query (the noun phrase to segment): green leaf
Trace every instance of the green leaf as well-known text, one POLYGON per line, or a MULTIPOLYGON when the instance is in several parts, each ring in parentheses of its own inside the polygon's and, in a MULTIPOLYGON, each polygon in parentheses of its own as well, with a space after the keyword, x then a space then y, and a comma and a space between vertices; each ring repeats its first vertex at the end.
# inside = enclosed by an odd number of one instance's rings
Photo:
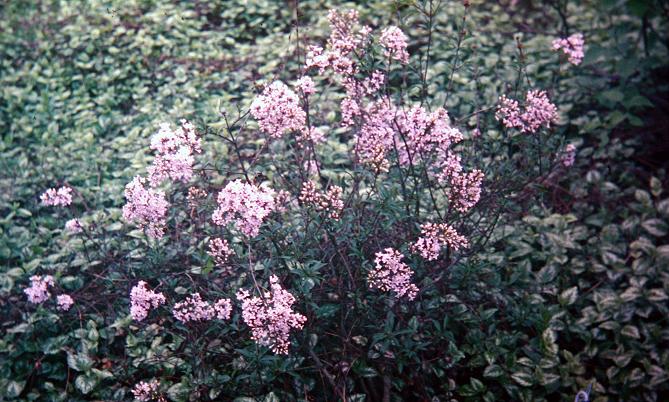
POLYGON ((543 284, 546 284, 553 281, 557 275, 557 269, 556 265, 552 264, 548 264, 541 269, 536 275, 538 281, 543 284))
POLYGON ((168 389, 167 394, 169 398, 173 401, 177 402, 186 401, 188 398, 190 391, 189 387, 182 383, 178 383, 173 385, 168 389))
POLYGON ((332 316, 340 309, 339 305, 333 304, 326 304, 322 306, 321 306, 316 310, 316 314, 318 318, 327 318, 332 316))
POLYGON ((556 343, 556 339, 557 337, 555 332, 551 328, 547 328, 542 335, 542 339, 544 347, 547 353, 555 356, 558 352, 558 346, 556 343))
POLYGON ((533 378, 531 374, 523 372, 516 372, 511 375, 511 377, 515 382, 524 387, 529 387, 533 385, 533 378))
POLYGON ((659 257, 665 260, 669 260, 669 245, 663 245, 656 248, 656 252, 657 252, 659 257))
POLYGON ((356 370, 359 375, 364 378, 371 378, 378 377, 378 373, 374 368, 370 367, 365 367, 360 369, 356 370))
POLYGON ((504 373, 503 369, 498 365, 496 364, 492 364, 488 366, 487 366, 484 371, 483 376, 489 378, 496 378, 502 376, 504 373))
POLYGON ((264 397, 263 402, 280 402, 280 400, 277 395, 273 392, 270 392, 264 397))
POLYGON ((627 366, 632 359, 634 354, 630 352, 622 354, 619 354, 613 357, 613 360, 616 365, 617 366, 621 368, 627 366))
POLYGON ((484 384, 479 380, 475 378, 471 378, 470 381, 470 383, 472 387, 476 393, 482 393, 484 392, 486 388, 484 384))
POLYGON ((621 334, 627 337, 638 339, 640 338, 639 330, 635 326, 629 325, 625 325, 621 330, 621 334))
POLYGON ((657 211, 662 215, 666 217, 669 217, 669 198, 661 200, 657 204, 657 211))
POLYGON ((654 197, 658 197, 662 194, 663 190, 662 182, 657 178, 655 177, 651 177, 650 182, 650 184, 651 192, 654 197))
POLYGON ((576 302, 578 295, 578 287, 575 286, 570 288, 563 291, 560 295, 558 299, 559 303, 562 305, 571 305, 576 302))
POLYGON ((604 91, 600 93, 600 97, 609 101, 613 103, 621 102, 625 99, 623 92, 617 89, 613 89, 605 91, 604 91))
POLYGON ((96 386, 99 381, 97 377, 92 375, 83 374, 76 377, 75 384, 76 388, 84 394, 90 393, 96 386))
POLYGON ((657 288, 649 290, 648 295, 648 300, 649 300, 653 302, 661 302, 666 300, 669 299, 669 297, 665 291, 661 288, 657 288))
POLYGON ((652 204, 652 200, 650 194, 646 191, 638 189, 636 190, 635 191, 635 199, 645 206, 651 206, 652 204))
POLYGON ((26 384, 26 381, 19 381, 11 380, 7 383, 6 390, 6 396, 10 398, 16 398, 20 395, 24 388, 26 384))
POLYGON ((87 355, 83 354, 76 354, 68 353, 67 360, 69 367, 77 371, 85 372, 89 370, 93 366, 93 361, 87 355))
POLYGON ((668 229, 667 224, 663 221, 659 219, 653 218, 655 219, 649 219, 643 222, 642 223, 642 227, 649 233, 654 236, 658 237, 662 237, 666 235, 668 229))

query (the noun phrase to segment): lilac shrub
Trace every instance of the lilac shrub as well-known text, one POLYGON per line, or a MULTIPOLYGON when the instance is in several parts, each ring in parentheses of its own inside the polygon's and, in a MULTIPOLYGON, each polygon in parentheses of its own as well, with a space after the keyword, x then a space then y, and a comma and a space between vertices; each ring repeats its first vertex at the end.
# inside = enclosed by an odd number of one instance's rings
MULTIPOLYGON (((325 43, 307 38, 297 69, 280 77, 268 77, 246 109, 238 107, 237 117, 221 111, 221 122, 198 125, 184 118, 176 125, 160 123, 150 140, 151 164, 126 185, 120 219, 138 250, 130 251, 114 269, 115 281, 125 283, 115 325, 128 333, 130 345, 136 338, 156 336, 151 354, 173 353, 159 346, 163 336, 180 345, 173 359, 190 359, 201 391, 215 386, 202 380, 205 372, 219 366, 209 352, 217 347, 236 370, 258 370, 266 360, 276 365, 307 364, 329 382, 330 391, 346 400, 346 366, 360 359, 374 373, 389 371, 406 357, 400 344, 382 339, 418 320, 428 321, 429 299, 446 291, 445 278, 459 262, 476 255, 497 223, 503 202, 548 174, 559 165, 572 166, 576 149, 570 145, 521 168, 522 176, 500 191, 497 172, 485 166, 490 149, 508 151, 522 143, 550 137, 558 122, 559 111, 546 89, 528 88, 522 100, 510 91, 474 114, 504 134, 501 141, 492 145, 479 127, 467 127, 462 118, 449 115, 446 103, 436 106, 407 92, 416 57, 410 50, 411 40, 398 25, 375 29, 361 23, 357 11, 331 11, 328 15, 330 33, 325 43), (549 159, 549 170, 544 172, 540 161, 549 159), (368 341, 377 346, 365 353, 368 341), (369 335, 382 326, 384 334, 369 335)), ((178 380, 173 374, 181 365, 146 359, 142 364, 149 382, 135 378, 132 393, 137 400, 164 399, 160 384, 178 380)), ((121 241, 76 217, 63 225, 69 236, 82 236, 100 247, 121 241)), ((36 275, 24 291, 31 304, 49 300, 56 278, 36 275)), ((71 206, 73 188, 48 189, 40 198, 45 206, 71 206)), ((582 60, 582 37, 553 43, 553 48, 568 53, 574 65, 582 60)), ((81 297, 59 294, 55 309, 65 314, 81 297)), ((241 382, 259 385, 265 373, 241 382)))

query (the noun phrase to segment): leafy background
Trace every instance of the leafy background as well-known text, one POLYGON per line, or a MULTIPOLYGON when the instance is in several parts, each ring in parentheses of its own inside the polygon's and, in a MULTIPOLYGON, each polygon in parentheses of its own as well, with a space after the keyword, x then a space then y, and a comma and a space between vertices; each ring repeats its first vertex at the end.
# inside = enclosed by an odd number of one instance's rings
MULTIPOLYGON (((513 196, 485 249, 453 266, 440 292, 425 295, 420 315, 390 313, 352 339, 357 345, 355 359, 330 367, 356 400, 381 400, 375 390, 389 377, 395 400, 572 400, 577 391, 592 384, 592 400, 665 400, 669 398, 669 199, 666 176, 669 126, 668 8, 662 1, 519 1, 513 5, 508 2, 471 1, 466 16, 462 1, 443 1, 433 24, 428 86, 434 102, 443 103, 464 130, 481 129, 483 141, 494 142, 500 136, 491 114, 482 119, 468 116, 483 105, 491 105, 517 78, 520 67, 527 69, 527 79, 552 83, 562 117, 558 129, 579 146, 576 165, 556 178, 513 196), (584 32, 587 50, 583 65, 555 70, 559 55, 550 50, 550 40, 567 33, 584 32), (517 39, 522 43, 525 59, 517 58, 517 39), (458 47, 461 29, 467 32, 458 47)), ((302 37, 321 41, 327 34, 327 9, 357 7, 362 20, 378 27, 396 23, 410 35, 412 57, 419 58, 425 48, 428 28, 412 2, 370 1, 358 4, 314 0, 294 2, 232 0, 221 2, 113 1, 52 1, 7 2, 0 5, 0 134, 0 307, 2 316, 0 346, 0 400, 127 400, 136 381, 155 376, 171 380, 165 394, 172 400, 331 400, 335 398, 304 352, 285 357, 263 353, 250 343, 239 348, 233 342, 238 321, 227 327, 200 328, 192 338, 183 331, 164 332, 158 322, 138 330, 127 317, 127 302, 109 301, 104 312, 98 300, 78 300, 87 310, 66 318, 46 308, 27 307, 22 290, 33 272, 65 273, 58 280, 66 291, 83 293, 114 289, 127 296, 129 288, 115 289, 129 277, 170 263, 195 276, 216 279, 197 243, 159 254, 120 222, 124 185, 151 160, 146 145, 158 122, 190 118, 203 127, 220 121, 220 110, 248 107, 260 84, 274 75, 289 77, 296 72, 296 12, 302 37), (68 212, 48 210, 39 205, 39 194, 56 183, 67 183, 80 191, 85 203, 68 212), (64 219, 82 215, 105 231, 105 242, 95 243, 62 233, 64 219), (104 273, 104 281, 84 281, 86 272, 104 273), (194 260, 178 259, 181 253, 194 255, 194 260)), ((312 332, 299 335, 298 342, 327 356, 331 347, 312 332)), ((313 260, 294 268, 317 284, 322 263, 313 260)), ((335 303, 314 307, 317 318, 326 321, 339 309, 335 303)), ((225 156, 223 144, 211 143, 206 147, 225 156)), ((419 83, 412 83, 417 97, 421 90, 419 83)))

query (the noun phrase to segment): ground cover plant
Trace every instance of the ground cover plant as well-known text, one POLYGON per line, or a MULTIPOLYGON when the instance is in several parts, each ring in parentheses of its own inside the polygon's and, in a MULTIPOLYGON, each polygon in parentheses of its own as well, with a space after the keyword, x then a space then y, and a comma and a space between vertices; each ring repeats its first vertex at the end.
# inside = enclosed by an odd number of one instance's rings
POLYGON ((665 400, 668 394, 669 206, 666 174, 668 7, 660 1, 429 1, 348 3, 307 1, 293 2, 12 2, 2 5, 0 48, 2 52, 0 234, 2 336, 0 340, 0 400, 487 400, 665 400))

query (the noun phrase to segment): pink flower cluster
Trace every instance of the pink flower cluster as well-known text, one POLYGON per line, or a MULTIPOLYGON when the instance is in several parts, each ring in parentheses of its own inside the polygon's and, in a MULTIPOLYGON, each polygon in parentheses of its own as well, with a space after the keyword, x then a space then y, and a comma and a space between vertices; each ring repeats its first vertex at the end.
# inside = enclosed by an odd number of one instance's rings
POLYGON ((385 50, 385 56, 388 58, 392 58, 404 64, 408 63, 409 55, 406 49, 407 47, 407 38, 400 28, 393 26, 389 26, 383 30, 379 40, 380 43, 385 50))
POLYGON ((539 90, 531 90, 527 92, 524 107, 522 111, 517 101, 510 99, 503 95, 499 98, 499 102, 495 116, 496 120, 501 121, 508 128, 516 128, 524 132, 534 133, 542 126, 550 127, 551 123, 555 123, 558 117, 556 106, 550 102, 545 91, 539 90))
POLYGON ((480 198, 483 174, 479 169, 466 173, 463 169, 460 156, 454 153, 451 147, 463 140, 463 134, 456 128, 452 127, 447 112, 440 108, 431 113, 419 106, 415 106, 405 111, 397 108, 388 101, 377 101, 370 104, 366 109, 362 128, 356 138, 356 152, 362 162, 372 167, 376 173, 387 171, 389 167, 388 153, 396 147, 400 164, 405 166, 411 164, 416 165, 422 163, 428 166, 428 171, 439 183, 447 186, 447 194, 453 206, 461 212, 465 212, 475 205, 480 198))
POLYGON ((313 95, 316 91, 315 86, 315 84, 311 77, 307 76, 304 76, 297 80, 297 81, 295 85, 305 96, 313 95))
POLYGON ((51 188, 45 191, 40 197, 42 204, 46 206, 67 206, 71 204, 72 200, 72 188, 64 186, 57 189, 51 188))
POLYGON ((275 198, 275 211, 279 213, 284 213, 290 209, 293 205, 293 198, 290 192, 283 190, 279 190, 274 198, 275 198))
POLYGON ((228 260, 233 254, 234 256, 234 252, 229 246, 227 240, 219 238, 214 238, 209 241, 209 247, 208 254, 213 258, 215 263, 217 267, 222 267, 226 266, 228 260))
POLYGON ((165 198, 165 192, 153 189, 147 189, 145 186, 146 179, 137 175, 126 187, 124 192, 127 202, 123 209, 123 216, 126 221, 131 222, 135 222, 140 228, 145 229, 148 235, 153 238, 163 238, 166 221, 166 217, 169 204, 165 198))
POLYGON ((30 278, 31 286, 25 289, 24 288, 24 293, 27 295, 29 303, 38 304, 45 302, 51 295, 48 289, 49 286, 54 286, 54 279, 51 275, 47 275, 43 277, 39 275, 35 275, 30 278))
POLYGON ((244 183, 238 179, 229 183, 222 189, 218 195, 218 207, 214 212, 212 218, 215 224, 223 226, 234 220, 237 229, 247 236, 252 237, 256 236, 263 221, 275 208, 274 191, 268 188, 247 183, 244 183))
POLYGON ((415 243, 411 245, 411 251, 430 261, 436 260, 440 253, 442 247, 447 246, 456 251, 468 247, 468 242, 465 237, 457 233, 457 231, 449 225, 445 223, 438 224, 426 223, 421 226, 421 237, 415 243))
POLYGON ((402 262, 404 256, 398 251, 392 248, 387 248, 375 254, 375 268, 370 271, 368 275, 368 280, 370 288, 376 288, 386 292, 393 292, 396 298, 401 298, 405 296, 411 301, 417 296, 418 288, 410 282, 413 272, 409 266, 402 262))
POLYGON ((355 52, 361 55, 364 53, 363 47, 369 36, 371 29, 366 26, 358 28, 359 24, 358 19, 358 12, 354 10, 350 10, 344 13, 335 10, 331 10, 328 15, 331 31, 326 50, 318 46, 311 46, 306 57, 306 69, 317 68, 322 75, 329 66, 337 74, 348 76, 356 74, 358 69, 354 61, 348 56, 355 52))
POLYGON ((344 55, 346 55, 360 48, 368 38, 371 28, 364 26, 358 29, 357 34, 353 29, 359 25, 359 14, 357 10, 351 9, 342 13, 335 9, 331 9, 328 14, 328 18, 331 30, 331 34, 329 38, 328 45, 331 50, 339 52, 344 55))
POLYGON ((172 130, 169 123, 162 123, 158 131, 151 139, 151 148, 157 153, 152 165, 148 169, 150 183, 154 187, 160 185, 164 180, 169 179, 177 181, 188 182, 192 177, 194 160, 193 153, 201 153, 201 148, 200 139, 196 132, 192 123, 182 119, 181 124, 176 130, 172 130))
POLYGON ((365 52, 364 47, 368 40, 371 29, 367 26, 360 26, 359 21, 359 16, 357 10, 351 10, 342 13, 337 10, 330 10, 328 16, 331 32, 327 44, 327 51, 318 46, 310 46, 306 59, 306 69, 317 68, 322 75, 329 66, 336 74, 344 76, 352 76, 358 73, 359 69, 355 62, 350 56, 354 53, 361 57, 365 52))
POLYGON ((291 131, 300 131, 305 129, 306 117, 306 112, 300 107, 298 95, 281 81, 275 81, 268 86, 264 90, 253 102, 249 111, 258 122, 261 130, 273 138, 281 138, 284 133, 291 131))
POLYGON ((448 191, 449 199, 455 209, 463 213, 469 211, 480 199, 482 182, 484 178, 483 172, 477 169, 470 172, 464 173, 459 171, 453 173, 450 179, 450 186, 448 191))
POLYGON ((325 212, 332 220, 339 220, 344 206, 342 199, 341 201, 342 188, 338 186, 331 186, 326 193, 324 193, 316 189, 316 185, 312 181, 308 181, 303 184, 299 198, 300 202, 313 206, 316 210, 325 212))
POLYGON ((130 293, 131 303, 131 310, 130 310, 132 318, 137 321, 141 321, 145 319, 152 308, 156 308, 165 303, 165 298, 162 293, 155 292, 147 288, 147 284, 143 281, 139 281, 137 285, 132 288, 130 293))
POLYGON ((452 145, 462 141, 463 136, 459 130, 451 126, 448 114, 443 108, 439 108, 429 114, 423 107, 417 105, 410 108, 407 112, 402 111, 398 112, 396 119, 398 128, 405 135, 406 147, 401 148, 399 157, 401 164, 405 165, 409 164, 411 158, 414 164, 422 158, 428 158, 432 153, 442 154, 447 154, 449 149, 452 145))
POLYGON ((565 148, 560 158, 560 161, 564 167, 570 167, 574 164, 576 156, 576 146, 573 144, 568 144, 565 148))
POLYGON ((393 147, 393 140, 395 133, 392 125, 396 114, 396 110, 389 100, 380 100, 370 103, 365 109, 365 116, 360 130, 356 137, 356 141, 355 150, 362 163, 369 166, 377 173, 388 171, 390 164, 387 158, 387 154, 393 147))
POLYGON ((57 296, 57 309, 63 311, 68 311, 74 303, 74 301, 71 296, 70 296, 66 294, 62 294, 57 296))
POLYGON ((232 307, 230 299, 220 299, 213 305, 205 301, 203 301, 199 293, 194 293, 183 301, 175 304, 172 311, 175 318, 183 323, 187 323, 193 321, 207 321, 211 320, 215 317, 220 320, 226 320, 230 318, 232 307))
POLYGON ((245 289, 240 289, 237 294, 237 299, 242 302, 242 318, 252 331, 252 339, 261 345, 269 347, 274 353, 287 354, 290 343, 289 337, 291 329, 301 329, 306 321, 306 317, 291 310, 295 300, 294 296, 282 288, 277 277, 273 274, 270 278, 270 291, 265 293, 260 297, 252 297, 245 289))
POLYGON ((553 50, 557 51, 561 49, 568 57, 569 62, 574 65, 579 65, 582 61, 584 57, 584 37, 582 33, 575 33, 566 38, 558 38, 552 41, 552 46, 553 50))
POLYGON ((188 191, 187 199, 190 207, 193 208, 197 207, 200 201, 201 200, 207 197, 207 193, 203 189, 196 187, 190 187, 188 191))
MULTIPOLYGON (((147 402, 156 399, 158 392, 160 382, 155 379, 148 382, 143 381, 136 384, 133 389, 132 392, 135 399, 143 402, 147 402)), ((163 398, 157 398, 160 400, 164 400, 163 398)))
POLYGON ((306 127, 300 131, 297 137, 298 145, 302 147, 310 143, 317 144, 325 142, 325 136, 323 132, 318 128, 314 127, 306 128, 306 127))
POLYGON ((73 234, 81 233, 83 231, 83 227, 81 222, 80 220, 75 218, 76 219, 71 219, 66 222, 65 225, 65 230, 70 233, 73 234))

